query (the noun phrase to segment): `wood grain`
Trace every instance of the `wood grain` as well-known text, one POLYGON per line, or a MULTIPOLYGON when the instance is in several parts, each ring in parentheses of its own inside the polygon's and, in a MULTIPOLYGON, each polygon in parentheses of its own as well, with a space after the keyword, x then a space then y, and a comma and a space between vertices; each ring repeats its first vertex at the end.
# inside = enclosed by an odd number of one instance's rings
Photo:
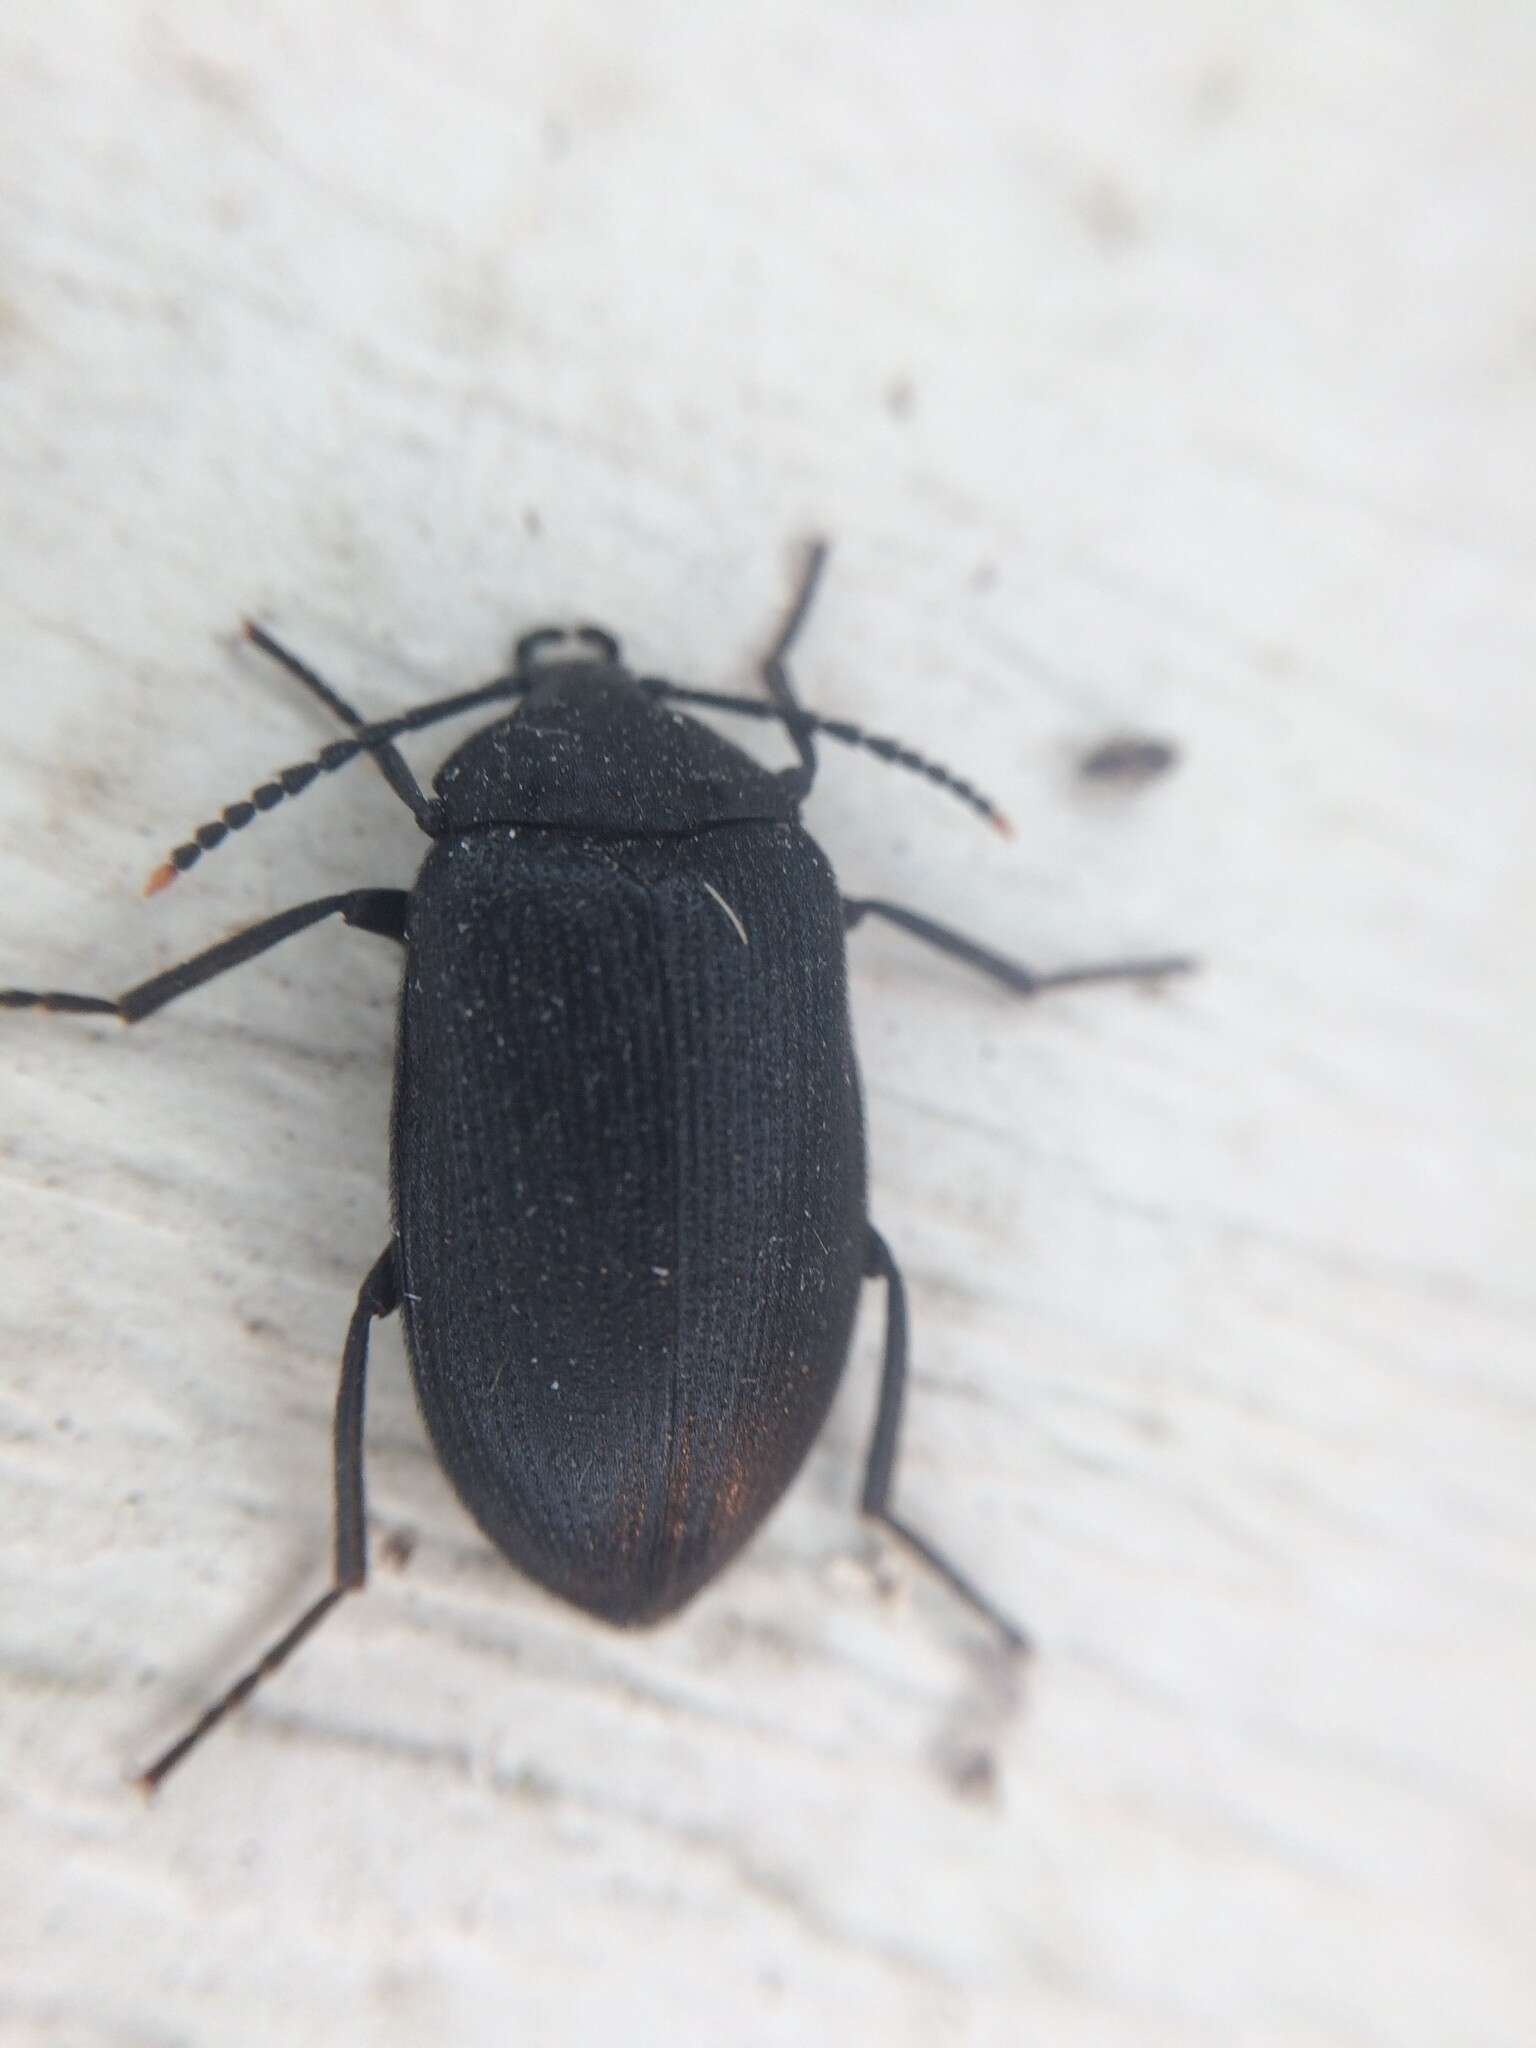
POLYGON ((874 1394, 876 1316, 809 1472, 730 1578, 666 1630, 622 1636, 559 1609, 496 1562, 430 1462, 395 1336, 381 1337, 368 1417, 375 1580, 151 1809, 127 1777, 320 1581, 328 1547, 328 1414, 350 1298, 383 1237, 393 963, 369 941, 317 932, 130 1034, 80 1020, 4 1019, 0 1329, 0 2033, 17 2044, 676 2042, 1521 2048, 1536 2012, 1536 1637, 1533 874, 1536 360, 1528 258, 1536 24, 1526 9, 1306 0, 1283 9, 848 6, 189 5, 13 0, 0 19, 0 595, 4 611, 0 980, 113 992, 256 916, 330 889, 408 881, 420 843, 365 770, 328 781, 146 907, 137 885, 186 829, 329 736, 319 712, 236 638, 256 613, 370 712, 492 673, 514 634, 550 616, 608 622, 645 669, 742 688, 809 532, 837 547, 797 671, 808 701, 952 761, 1015 816, 1009 848, 932 792, 830 748, 810 819, 851 891, 904 901, 1043 965, 1187 945, 1208 971, 1157 1000, 1090 988, 1019 1006, 880 930, 858 933, 854 967, 880 1223, 911 1275, 917 1367, 900 1504, 1036 1630, 1042 1655, 1013 1690, 968 1617, 852 1514, 874 1394), (1176 740, 1177 771, 1135 794, 1082 786, 1075 761, 1125 730, 1176 740))

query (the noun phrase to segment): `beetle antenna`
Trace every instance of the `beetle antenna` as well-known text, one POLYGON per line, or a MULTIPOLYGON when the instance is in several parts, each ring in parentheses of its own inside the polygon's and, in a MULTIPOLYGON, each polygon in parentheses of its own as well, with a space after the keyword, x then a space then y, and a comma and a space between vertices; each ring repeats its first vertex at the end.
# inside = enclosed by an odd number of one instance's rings
MULTIPOLYGON (((366 752, 386 746, 400 737, 493 703, 526 694, 537 678, 525 670, 460 693, 431 701, 389 719, 360 725, 351 737, 332 742, 308 760, 283 769, 197 829, 190 840, 176 847, 145 881, 144 895, 158 894, 231 835, 289 798, 298 796, 322 775, 332 773, 366 752)), ((637 685, 648 697, 774 720, 793 732, 818 733, 871 752, 886 761, 919 774, 954 795, 1006 837, 1014 831, 1006 815, 968 781, 891 738, 871 733, 852 723, 735 696, 692 689, 657 678, 641 678, 637 685)))
POLYGON ((852 723, 753 699, 686 688, 659 678, 642 678, 638 686, 652 697, 695 704, 701 708, 740 713, 781 723, 792 733, 818 733, 871 752, 887 762, 915 772, 957 797, 1004 836, 1013 837, 1013 827, 1007 816, 970 782, 892 738, 869 732, 852 723))
POLYGON ((919 774, 960 799, 1004 837, 1013 838, 1014 828, 1008 816, 970 782, 923 755, 888 737, 870 733, 847 721, 814 717, 810 714, 791 714, 785 721, 797 725, 802 718, 810 718, 816 728, 827 736, 871 752, 881 759, 919 774))
POLYGON ((334 772, 361 754, 390 744, 396 738, 497 701, 525 694, 534 679, 526 674, 504 676, 472 690, 425 703, 390 719, 360 725, 352 737, 332 742, 309 760, 284 769, 253 790, 248 798, 227 806, 216 819, 200 825, 191 840, 173 849, 167 859, 151 873, 143 888, 145 896, 158 893, 226 839, 286 799, 303 793, 320 775, 334 772))

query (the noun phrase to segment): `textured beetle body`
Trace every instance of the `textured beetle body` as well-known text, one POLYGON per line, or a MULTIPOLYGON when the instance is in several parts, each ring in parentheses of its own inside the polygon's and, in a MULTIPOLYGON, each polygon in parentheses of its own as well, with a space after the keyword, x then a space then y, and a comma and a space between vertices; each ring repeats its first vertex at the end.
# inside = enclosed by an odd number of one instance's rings
POLYGON ((1157 980, 1193 964, 1180 957, 1114 961, 1042 974, 924 913, 876 898, 845 898, 798 816, 816 775, 815 735, 832 736, 924 777, 1006 831, 1006 821, 980 790, 898 741, 802 709, 785 668, 827 552, 818 542, 762 671, 767 703, 630 676, 611 636, 595 626, 525 634, 511 674, 372 723, 259 625, 246 632, 350 732, 198 827, 148 879, 153 894, 259 817, 365 753, 433 844, 413 888, 356 887, 281 910, 113 997, 47 988, 0 987, 0 1009, 112 1016, 129 1025, 331 918, 406 948, 393 1117, 394 1234, 361 1283, 343 1347, 334 1423, 334 1566, 330 1585, 140 1776, 152 1790, 368 1577, 363 1428, 370 1329, 400 1308, 420 1403, 438 1455, 467 1508, 502 1553, 550 1591, 615 1624, 646 1623, 676 1610, 725 1566, 782 1496, 818 1433, 842 1378, 862 1278, 884 1283, 886 1315, 879 1403, 864 1465, 861 1510, 903 1540, 1015 1652, 1027 1646, 1019 1626, 893 1506, 907 1363, 907 1298, 898 1261, 867 1215, 863 1120, 847 1003, 844 935, 872 916, 1019 997, 1087 982, 1157 980), (519 705, 456 749, 426 793, 394 742, 442 721, 512 699, 519 705), (681 703, 782 721, 800 766, 772 772, 673 705, 681 703))
POLYGON ((611 670, 563 665, 538 686, 521 715, 487 729, 447 762, 436 785, 449 822, 411 895, 394 1124, 394 1177, 405 1327, 421 1404, 439 1456, 471 1514, 507 1557, 552 1591, 614 1622, 648 1622, 680 1606, 733 1556, 784 1492, 821 1426, 841 1376, 866 1257, 864 1141, 846 992, 842 908, 831 870, 772 775, 707 729, 653 704, 611 670), (622 798, 642 763, 647 830, 626 832, 622 798))

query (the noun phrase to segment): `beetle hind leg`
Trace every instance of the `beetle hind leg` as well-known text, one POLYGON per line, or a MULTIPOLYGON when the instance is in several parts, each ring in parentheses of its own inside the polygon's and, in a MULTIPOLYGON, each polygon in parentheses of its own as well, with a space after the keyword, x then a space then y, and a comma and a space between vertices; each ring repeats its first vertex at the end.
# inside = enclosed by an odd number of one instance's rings
POLYGON ((334 1582, 273 1645, 202 1714, 186 1732, 139 1775, 138 1784, 152 1793, 172 1770, 298 1648, 347 1593, 362 1588, 366 1579, 366 1514, 363 1477, 363 1417, 371 1322, 392 1313, 400 1300, 396 1247, 392 1241, 363 1282, 347 1333, 334 1419, 334 1582))
POLYGON ((867 1458, 861 1506, 864 1513, 883 1524, 915 1552, 950 1588, 955 1595, 999 1632, 1009 1651, 1026 1654, 1031 1647, 1029 1636, 928 1541, 892 1511, 889 1503, 893 1487, 907 1372, 908 1322, 904 1281, 887 1244, 870 1226, 865 1270, 868 1277, 884 1279, 888 1293, 883 1373, 877 1419, 867 1458))

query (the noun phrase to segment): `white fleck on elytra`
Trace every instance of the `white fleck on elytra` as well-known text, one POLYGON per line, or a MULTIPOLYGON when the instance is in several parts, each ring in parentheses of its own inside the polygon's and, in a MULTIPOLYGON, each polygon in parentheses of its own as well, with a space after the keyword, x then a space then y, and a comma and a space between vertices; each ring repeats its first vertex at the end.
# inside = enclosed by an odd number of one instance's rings
POLYGON ((702 881, 702 886, 720 907, 729 920, 744 946, 749 943, 746 930, 739 916, 719 892, 707 881, 702 881))

